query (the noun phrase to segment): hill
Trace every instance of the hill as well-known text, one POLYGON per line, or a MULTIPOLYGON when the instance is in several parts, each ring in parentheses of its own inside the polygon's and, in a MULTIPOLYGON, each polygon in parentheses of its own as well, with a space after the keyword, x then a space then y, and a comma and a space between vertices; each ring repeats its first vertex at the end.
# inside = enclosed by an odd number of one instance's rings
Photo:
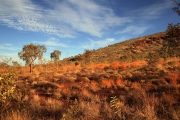
POLYGON ((64 61, 68 60, 71 61, 78 61, 82 63, 98 63, 119 61, 122 62, 126 61, 127 62, 139 60, 145 60, 149 59, 149 55, 152 54, 156 55, 157 56, 162 56, 158 54, 161 48, 162 48, 166 33, 167 32, 160 32, 162 33, 158 33, 150 35, 137 38, 135 38, 121 42, 102 48, 95 50, 88 50, 83 53, 69 58, 65 58, 64 61))
POLYGON ((82 54, 77 55, 72 57, 66 58, 62 61, 78 61, 82 63, 83 64, 90 64, 107 62, 107 63, 116 61, 123 62, 130 62, 140 60, 146 60, 146 61, 154 59, 156 60, 159 58, 175 57, 180 56, 179 52, 179 47, 175 46, 173 46, 173 53, 172 50, 169 54, 167 51, 167 48, 169 48, 169 42, 168 44, 169 38, 168 33, 166 30, 165 32, 161 32, 146 36, 135 38, 118 43, 111 45, 109 45, 106 47, 95 50, 87 50, 82 54))

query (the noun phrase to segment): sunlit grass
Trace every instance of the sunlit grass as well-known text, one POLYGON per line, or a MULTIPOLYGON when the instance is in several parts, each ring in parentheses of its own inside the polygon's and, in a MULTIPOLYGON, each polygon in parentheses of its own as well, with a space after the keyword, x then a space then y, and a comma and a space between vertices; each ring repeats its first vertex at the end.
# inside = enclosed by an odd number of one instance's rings
MULTIPOLYGON (((7 120, 11 119, 18 120, 24 119, 28 120, 35 119, 46 119, 50 120, 56 119, 60 120, 69 119, 78 119, 80 118, 85 120, 98 119, 147 119, 155 119, 159 120, 164 119, 179 118, 178 112, 180 109, 171 105, 178 105, 178 100, 175 96, 179 96, 179 73, 180 71, 178 67, 179 62, 178 59, 163 61, 156 63, 155 69, 160 71, 151 71, 146 61, 122 62, 104 63, 84 66, 78 65, 79 66, 71 65, 63 65, 58 68, 55 66, 48 66, 49 70, 44 71, 41 69, 35 67, 33 73, 29 73, 28 67, 21 68, 16 71, 17 75, 18 86, 26 86, 29 92, 25 93, 24 101, 28 101, 28 105, 20 112, 15 109, 12 111, 7 111, 7 115, 4 115, 4 119, 7 120), (154 78, 153 74, 159 72, 160 79, 154 78), (117 100, 115 103, 111 104, 112 98, 116 96, 117 100), (175 60, 175 64, 170 63, 175 60), (152 78, 153 82, 148 78, 152 78), (158 114, 162 113, 162 115, 158 114)), ((10 71, 5 71, 6 75, 10 71)), ((3 74, 5 74, 3 70, 1 70, 3 74)))

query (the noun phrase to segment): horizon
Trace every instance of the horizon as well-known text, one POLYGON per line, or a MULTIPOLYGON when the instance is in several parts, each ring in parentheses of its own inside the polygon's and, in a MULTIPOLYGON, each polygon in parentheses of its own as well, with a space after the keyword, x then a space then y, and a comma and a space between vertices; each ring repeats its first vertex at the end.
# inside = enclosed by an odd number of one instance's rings
POLYGON ((55 0, 51 1, 47 0, 41 0, 37 1, 33 0, 11 0, 3 1, 5 0, 0 0, 0 31, 1 35, 0 46, 0 56, 4 58, 11 58, 19 63, 24 64, 24 62, 18 58, 18 54, 22 49, 24 45, 32 43, 36 45, 43 45, 47 48, 47 52, 43 56, 45 59, 50 60, 50 53, 56 50, 60 50, 62 54, 60 58, 61 60, 67 57, 78 55, 83 53, 86 48, 90 50, 102 48, 107 46, 127 40, 138 37, 157 33, 158 32, 163 32, 167 29, 168 23, 176 24, 180 20, 178 15, 171 9, 176 5, 170 0, 163 0, 155 1, 157 0, 145 1, 137 0, 136 2, 119 0, 112 0, 108 1, 100 0, 97 1, 93 0, 55 0))

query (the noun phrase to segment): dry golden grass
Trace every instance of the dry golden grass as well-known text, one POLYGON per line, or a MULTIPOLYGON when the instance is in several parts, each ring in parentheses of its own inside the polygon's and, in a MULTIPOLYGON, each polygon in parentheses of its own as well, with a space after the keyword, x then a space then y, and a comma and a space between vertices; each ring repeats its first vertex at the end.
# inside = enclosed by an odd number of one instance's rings
POLYGON ((147 64, 147 62, 145 61, 136 61, 129 63, 131 67, 140 67, 148 65, 147 64))
POLYGON ((106 63, 100 63, 102 64, 97 64, 86 66, 85 67, 85 68, 92 69, 101 69, 99 70, 105 69, 103 68, 110 65, 106 63))
POLYGON ((83 98, 81 99, 89 100, 93 100, 94 99, 94 95, 88 90, 87 89, 83 89, 81 93, 80 94, 80 99, 83 98))
POLYGON ((4 117, 0 117, 1 119, 2 120, 30 120, 34 118, 26 111, 21 112, 13 111, 9 113, 9 115, 4 117))
POLYGON ((175 72, 168 73, 168 75, 170 78, 170 83, 174 85, 178 84, 180 79, 180 76, 179 71, 175 71, 175 72))
POLYGON ((99 103, 95 102, 93 100, 89 102, 81 102, 79 105, 80 109, 83 110, 83 113, 85 117, 82 119, 89 120, 98 119, 98 118, 100 114, 100 109, 101 105, 99 103))
POLYGON ((117 69, 121 66, 120 63, 121 62, 113 62, 111 65, 111 66, 113 69, 117 69))
POLYGON ((123 62, 121 65, 122 68, 125 69, 126 69, 127 65, 127 63, 123 62))
POLYGON ((53 67, 48 71, 39 71, 35 68, 33 73, 29 73, 28 68, 23 68, 20 70, 28 70, 23 74, 18 74, 19 84, 28 86, 29 92, 23 100, 29 102, 29 106, 25 109, 24 115, 15 111, 9 112, 10 116, 5 115, 5 120, 12 119, 16 120, 25 119, 29 120, 34 119, 40 119, 38 120, 46 119, 51 120, 55 119, 60 120, 66 119, 71 120, 81 119, 85 120, 102 119, 102 120, 109 119, 133 119, 131 120, 140 119, 144 119, 149 120, 153 119, 157 120, 166 119, 180 119, 179 112, 180 114, 180 108, 178 104, 180 96, 180 90, 178 86, 180 78, 178 65, 179 61, 175 59, 167 61, 159 62, 153 67, 149 67, 145 61, 137 61, 126 63, 115 62, 110 64, 106 63, 84 66, 64 65, 59 68, 53 67), (113 108, 110 103, 115 95, 117 99, 113 108), (175 64, 171 64, 172 61, 176 61, 175 64))
POLYGON ((99 84, 97 82, 93 81, 91 81, 89 86, 92 91, 95 92, 101 89, 99 84))
POLYGON ((118 79, 118 81, 117 79, 115 85, 118 87, 124 87, 124 84, 122 79, 118 79))
POLYGON ((112 79, 108 80, 104 79, 105 80, 102 80, 100 84, 101 84, 101 88, 112 88, 115 84, 114 80, 110 80, 112 79))
POLYGON ((71 93, 71 92, 68 87, 69 86, 65 86, 61 88, 61 94, 67 96, 71 93))
POLYGON ((137 82, 133 82, 131 88, 138 90, 142 90, 142 88, 141 84, 140 84, 137 82))

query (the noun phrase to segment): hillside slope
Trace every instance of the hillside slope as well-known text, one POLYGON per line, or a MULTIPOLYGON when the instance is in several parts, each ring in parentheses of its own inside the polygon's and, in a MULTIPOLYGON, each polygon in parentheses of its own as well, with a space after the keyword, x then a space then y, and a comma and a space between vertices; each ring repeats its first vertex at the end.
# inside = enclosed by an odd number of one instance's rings
POLYGON ((63 61, 78 61, 82 63, 100 63, 105 62, 122 61, 120 62, 126 61, 145 60, 147 60, 149 57, 150 53, 156 53, 158 57, 158 51, 162 48, 166 33, 164 32, 160 32, 162 33, 157 33, 152 35, 136 38, 128 40, 118 43, 102 48, 95 50, 88 50, 82 54, 77 55, 69 58, 65 58, 63 61))

